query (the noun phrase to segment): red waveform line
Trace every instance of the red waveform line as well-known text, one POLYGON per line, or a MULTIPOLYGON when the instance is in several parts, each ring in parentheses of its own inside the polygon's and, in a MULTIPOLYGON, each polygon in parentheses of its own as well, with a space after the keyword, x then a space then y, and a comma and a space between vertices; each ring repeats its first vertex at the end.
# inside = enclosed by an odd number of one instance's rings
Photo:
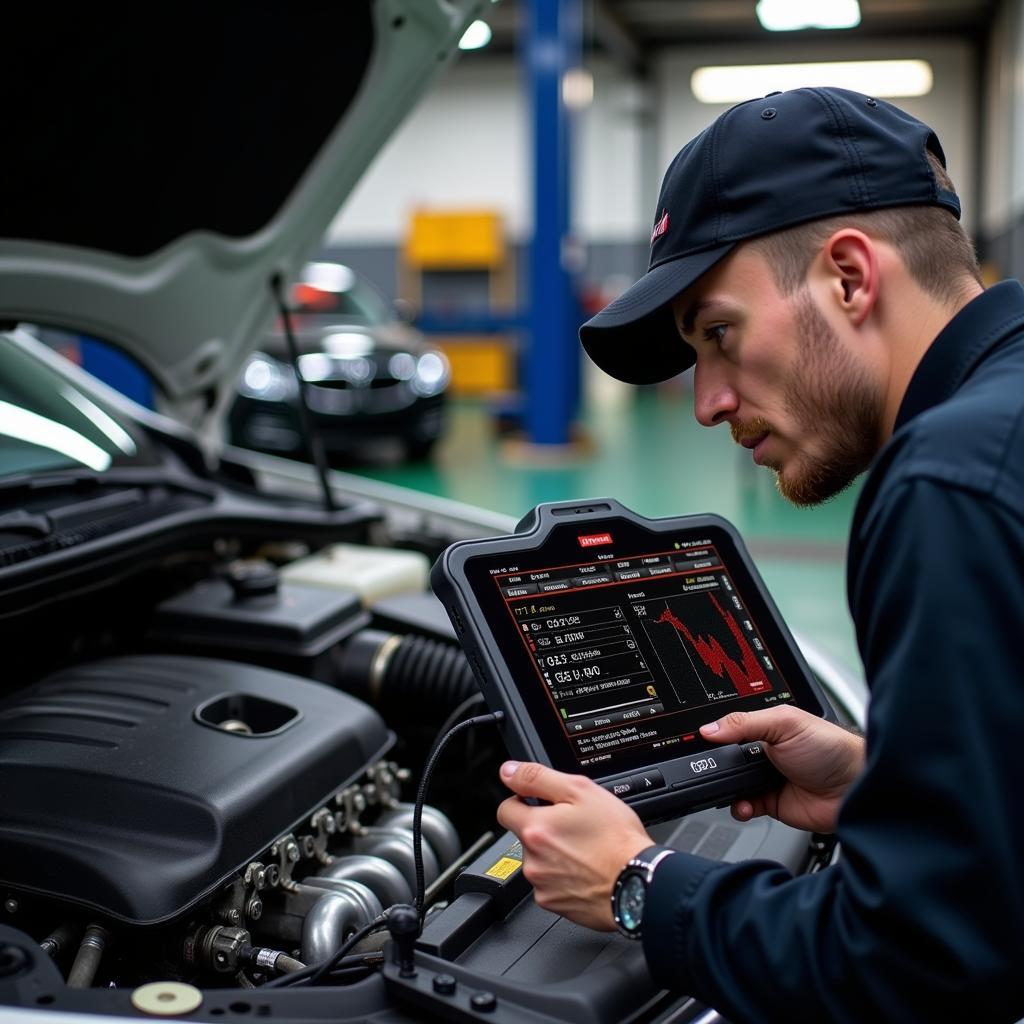
POLYGON ((702 636, 694 637, 690 630, 668 607, 655 621, 659 623, 669 623, 690 643, 704 664, 719 678, 725 673, 740 696, 771 691, 771 687, 767 680, 754 652, 731 613, 721 607, 713 592, 708 595, 718 614, 723 620, 739 647, 741 654, 740 664, 727 654, 715 636, 707 640, 702 636))

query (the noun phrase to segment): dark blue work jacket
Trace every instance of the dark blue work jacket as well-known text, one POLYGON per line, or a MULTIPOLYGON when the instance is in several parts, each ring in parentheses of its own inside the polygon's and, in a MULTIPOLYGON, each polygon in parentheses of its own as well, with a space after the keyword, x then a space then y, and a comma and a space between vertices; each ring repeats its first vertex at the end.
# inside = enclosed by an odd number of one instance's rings
POLYGON ((1024 287, 1005 281, 969 303, 940 333, 916 370, 900 408, 894 434, 873 464, 854 515, 848 559, 848 596, 871 698, 867 729, 867 766, 839 812, 842 859, 820 873, 797 877, 765 860, 723 865, 680 852, 659 865, 645 911, 643 946, 653 974, 664 986, 689 991, 736 1021, 872 1022, 901 1021, 1013 1022, 1024 1016, 1024 338, 1024 287))

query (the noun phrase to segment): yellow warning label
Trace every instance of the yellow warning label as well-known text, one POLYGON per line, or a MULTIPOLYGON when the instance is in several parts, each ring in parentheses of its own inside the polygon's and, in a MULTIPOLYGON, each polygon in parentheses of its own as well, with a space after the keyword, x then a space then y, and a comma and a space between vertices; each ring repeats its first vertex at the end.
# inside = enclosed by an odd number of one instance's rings
POLYGON ((522 861, 507 856, 500 859, 485 872, 486 875, 500 879, 506 879, 516 872, 522 865, 522 861))

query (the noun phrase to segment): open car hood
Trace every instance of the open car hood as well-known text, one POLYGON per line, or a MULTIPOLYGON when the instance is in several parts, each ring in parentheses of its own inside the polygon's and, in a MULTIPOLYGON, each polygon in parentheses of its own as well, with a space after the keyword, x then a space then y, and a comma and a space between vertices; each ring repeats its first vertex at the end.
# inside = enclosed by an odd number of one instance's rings
POLYGON ((186 4, 133 14, 124 9, 68 8, 55 13, 44 5, 25 5, 8 32, 20 42, 5 56, 5 155, 0 173, 0 321, 39 323, 80 332, 117 344, 138 360, 159 385, 166 410, 199 428, 226 404, 242 361, 269 325, 275 312, 272 279, 293 280, 374 155, 453 54, 462 31, 485 0, 347 0, 330 5, 186 4))

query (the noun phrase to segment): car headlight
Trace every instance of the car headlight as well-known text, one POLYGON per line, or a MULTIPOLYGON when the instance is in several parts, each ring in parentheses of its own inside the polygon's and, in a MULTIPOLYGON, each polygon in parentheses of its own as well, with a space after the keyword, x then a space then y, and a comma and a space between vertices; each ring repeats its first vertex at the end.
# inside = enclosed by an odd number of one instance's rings
POLYGON ((294 391, 296 384, 294 375, 290 368, 261 353, 254 353, 247 362, 243 371, 238 390, 244 396, 265 401, 282 401, 294 391))
POLYGON ((450 367, 447 359, 442 353, 430 351, 424 354, 417 360, 415 373, 412 379, 412 388, 419 396, 426 397, 438 394, 445 390, 450 379, 450 367))
POLYGON ((388 374, 396 380, 405 381, 412 380, 416 373, 416 359, 410 353, 400 352, 393 355, 388 362, 388 374))

